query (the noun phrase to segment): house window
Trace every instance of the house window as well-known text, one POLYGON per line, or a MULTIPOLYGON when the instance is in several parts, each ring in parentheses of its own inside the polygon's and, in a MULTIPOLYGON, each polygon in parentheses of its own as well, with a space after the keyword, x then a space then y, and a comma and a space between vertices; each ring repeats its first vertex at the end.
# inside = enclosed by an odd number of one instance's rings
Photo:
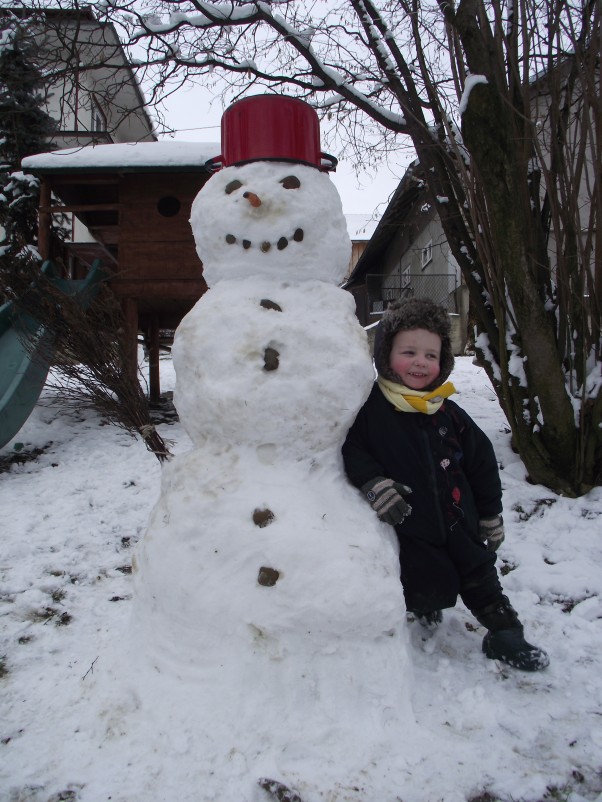
POLYGON ((410 266, 406 266, 408 267, 404 268, 401 274, 401 290, 409 286, 411 282, 410 273, 410 266))
POLYGON ((93 100, 92 111, 92 121, 91 128, 92 132, 98 132, 96 133, 106 132, 107 128, 107 120, 102 110, 95 100, 93 100))
POLYGON ((421 266, 423 270, 432 260, 432 240, 429 240, 425 247, 421 250, 421 266))

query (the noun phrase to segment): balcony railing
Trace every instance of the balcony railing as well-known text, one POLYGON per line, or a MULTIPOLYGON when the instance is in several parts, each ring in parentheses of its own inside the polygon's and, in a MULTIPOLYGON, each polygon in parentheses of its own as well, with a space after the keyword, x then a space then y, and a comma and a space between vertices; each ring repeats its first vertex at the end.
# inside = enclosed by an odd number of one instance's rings
POLYGON ((403 298, 414 297, 427 297, 446 308, 450 312, 455 313, 459 311, 457 302, 456 291, 458 284, 455 274, 421 274, 394 275, 370 274, 366 275, 366 286, 369 303, 370 314, 378 315, 385 311, 391 301, 403 298))

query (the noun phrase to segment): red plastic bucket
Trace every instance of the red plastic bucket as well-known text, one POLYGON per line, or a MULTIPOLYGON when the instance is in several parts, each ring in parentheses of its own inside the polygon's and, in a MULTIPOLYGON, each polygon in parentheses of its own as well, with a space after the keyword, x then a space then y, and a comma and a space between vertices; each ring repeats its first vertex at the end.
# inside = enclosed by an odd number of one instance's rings
POLYGON ((302 100, 281 95, 271 94, 248 97, 236 102, 226 109, 221 119, 221 156, 209 160, 207 166, 213 170, 260 160, 272 160, 298 162, 316 167, 321 170, 335 170, 337 162, 335 158, 320 151, 319 119, 314 109, 302 100))

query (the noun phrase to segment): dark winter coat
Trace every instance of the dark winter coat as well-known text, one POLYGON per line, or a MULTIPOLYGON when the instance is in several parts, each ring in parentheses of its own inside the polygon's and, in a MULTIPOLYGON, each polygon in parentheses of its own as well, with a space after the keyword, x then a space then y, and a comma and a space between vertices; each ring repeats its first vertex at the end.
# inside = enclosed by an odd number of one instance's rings
POLYGON ((502 493, 497 462, 491 442, 465 411, 449 399, 432 415, 397 411, 376 384, 350 430, 343 448, 345 468, 351 482, 359 488, 377 476, 385 477, 409 486, 413 493, 406 498, 413 511, 398 528, 398 534, 425 540, 433 544, 445 544, 455 528, 459 527, 478 542, 478 520, 502 513, 502 493))

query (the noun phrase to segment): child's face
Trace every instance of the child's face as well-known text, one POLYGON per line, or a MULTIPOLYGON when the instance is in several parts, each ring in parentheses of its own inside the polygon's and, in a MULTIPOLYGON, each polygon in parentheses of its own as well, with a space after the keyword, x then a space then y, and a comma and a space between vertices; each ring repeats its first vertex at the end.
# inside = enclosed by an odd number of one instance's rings
POLYGON ((402 380, 409 389, 421 390, 430 385, 438 376, 440 372, 441 338, 436 334, 427 330, 418 328, 410 330, 403 330, 394 335, 389 362, 389 366, 402 380))

